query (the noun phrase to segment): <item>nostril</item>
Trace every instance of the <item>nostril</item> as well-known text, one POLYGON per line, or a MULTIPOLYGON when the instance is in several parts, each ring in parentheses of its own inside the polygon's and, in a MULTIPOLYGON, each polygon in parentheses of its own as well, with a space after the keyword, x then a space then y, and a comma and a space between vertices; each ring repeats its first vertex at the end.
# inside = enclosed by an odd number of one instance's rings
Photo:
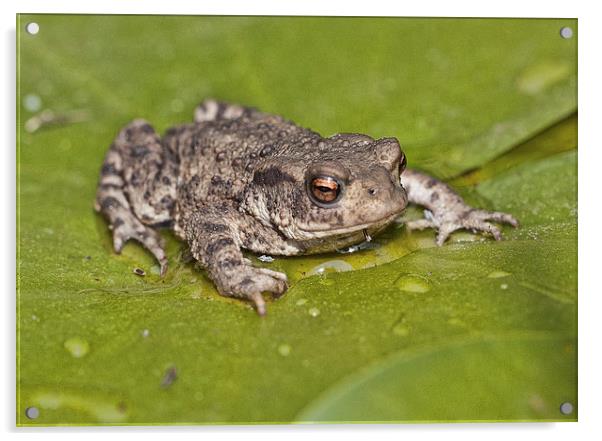
POLYGON ((368 193, 372 196, 373 196, 377 193, 377 189, 373 188, 369 188, 371 189, 368 189, 368 193))

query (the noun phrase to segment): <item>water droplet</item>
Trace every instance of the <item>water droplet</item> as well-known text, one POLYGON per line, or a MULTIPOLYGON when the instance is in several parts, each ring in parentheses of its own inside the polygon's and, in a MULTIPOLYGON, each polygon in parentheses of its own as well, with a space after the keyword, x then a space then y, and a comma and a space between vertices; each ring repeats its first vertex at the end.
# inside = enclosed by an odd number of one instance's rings
POLYGON ((320 310, 317 308, 313 307, 308 310, 309 315, 313 317, 316 317, 320 315, 320 310))
POLYGON ((27 111, 32 112, 36 112, 40 110, 42 106, 42 101, 40 97, 38 95, 34 94, 27 94, 23 99, 23 105, 27 111))
POLYGON ((303 305, 307 303, 307 299, 302 298, 298 300, 297 299, 296 305, 299 306, 303 305))
POLYGON ((259 260, 266 263, 270 263, 274 261, 275 260, 274 257, 266 255, 262 255, 258 257, 259 260))
POLYGON ((341 254, 349 254, 364 250, 377 249, 381 247, 381 245, 373 241, 369 242, 365 241, 364 242, 341 249, 337 249, 336 251, 341 254))
POLYGON ((161 272, 160 267, 159 265, 152 265, 150 269, 150 273, 154 275, 160 275, 161 272))
POLYGON ((430 290, 430 286, 427 280, 421 276, 413 275, 405 275, 396 280, 395 284, 399 289, 406 292, 419 293, 425 293, 430 290))
POLYGON ((501 278, 506 277, 511 275, 512 274, 501 270, 496 270, 491 272, 486 276, 489 278, 501 278))
POLYGON ((500 287, 503 291, 504 290, 508 289, 508 284, 504 283, 505 284, 501 284, 500 287))
POLYGON ((342 260, 332 260, 330 261, 324 262, 310 270, 307 274, 309 276, 318 274, 320 275, 332 272, 341 272, 350 271, 354 268, 348 263, 342 260))
POLYGON ((401 336, 405 336, 409 335, 409 328, 406 326, 400 323, 400 324, 395 325, 392 330, 395 335, 401 336))
POLYGON ((77 337, 72 337, 65 341, 64 344, 65 349, 75 358, 81 358, 85 356, 89 351, 90 347, 89 348, 89 343, 85 340, 81 338, 77 337))
POLYGON ((278 351, 281 356, 286 357, 289 355, 291 351, 291 347, 287 344, 282 344, 278 347, 278 351))
POLYGON ((143 329, 141 333, 142 337, 146 338, 150 335, 150 331, 147 329, 143 329))
POLYGON ((40 320, 39 317, 34 314, 31 316, 31 320, 37 322, 41 321, 40 320))

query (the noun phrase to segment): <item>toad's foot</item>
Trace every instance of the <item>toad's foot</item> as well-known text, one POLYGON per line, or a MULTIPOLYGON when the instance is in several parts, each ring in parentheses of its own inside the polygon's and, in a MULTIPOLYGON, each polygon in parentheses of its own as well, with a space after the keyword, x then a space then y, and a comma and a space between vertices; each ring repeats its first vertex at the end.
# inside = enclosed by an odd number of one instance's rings
POLYGON ((167 270, 167 258, 165 253, 163 240, 158 232, 144 225, 135 218, 124 213, 122 218, 118 218, 109 226, 113 231, 113 244, 115 252, 120 254, 127 240, 134 239, 141 243, 144 247, 150 251, 157 260, 160 266, 160 274, 162 278, 167 270))
POLYGON ((258 268, 244 264, 231 273, 231 277, 225 278, 218 278, 217 283, 220 294, 230 297, 236 297, 250 300, 254 305, 258 314, 262 316, 266 314, 266 308, 265 301, 262 295, 263 292, 270 292, 277 297, 281 296, 287 289, 287 276, 283 273, 264 268, 258 268))
POLYGON ((477 209, 464 205, 462 209, 458 209, 448 212, 432 212, 425 209, 425 219, 410 221, 405 224, 410 229, 417 229, 434 228, 438 230, 436 242, 439 247, 444 243, 451 233, 459 229, 468 229, 475 233, 479 231, 491 234, 495 240, 501 240, 502 236, 500 229, 488 221, 511 224, 514 227, 518 227, 519 223, 512 215, 500 212, 493 212, 477 209))
POLYGON ((492 212, 473 208, 467 205, 461 197, 448 185, 426 174, 415 170, 407 169, 401 176, 400 182, 406 191, 410 202, 421 205, 426 208, 424 219, 411 221, 406 224, 409 229, 416 229, 435 228, 439 230, 436 241, 437 245, 441 246, 453 231, 460 229, 466 229, 476 232, 481 231, 491 234, 496 240, 500 240, 502 236, 499 228, 487 221, 511 224, 514 228, 518 226, 518 222, 512 215, 500 212, 492 212))

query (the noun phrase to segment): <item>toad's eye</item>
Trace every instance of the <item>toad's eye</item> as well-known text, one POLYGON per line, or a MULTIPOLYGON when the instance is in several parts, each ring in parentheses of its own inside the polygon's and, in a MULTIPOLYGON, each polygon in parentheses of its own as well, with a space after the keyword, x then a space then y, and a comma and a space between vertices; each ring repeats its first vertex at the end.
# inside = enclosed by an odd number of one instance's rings
POLYGON ((407 164, 407 160, 406 155, 402 152, 399 165, 399 173, 400 177, 401 175, 406 168, 407 164))
POLYGON ((328 176, 319 176, 311 179, 308 187, 310 198, 320 206, 332 204, 338 200, 341 194, 341 184, 336 178, 328 176))

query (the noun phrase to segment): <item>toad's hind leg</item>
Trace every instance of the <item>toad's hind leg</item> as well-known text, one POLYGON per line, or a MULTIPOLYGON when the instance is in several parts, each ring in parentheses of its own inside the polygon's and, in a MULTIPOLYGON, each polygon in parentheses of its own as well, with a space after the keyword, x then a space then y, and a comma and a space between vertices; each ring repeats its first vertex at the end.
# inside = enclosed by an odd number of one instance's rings
POLYGON ((176 166, 170 151, 162 147, 158 136, 150 125, 141 120, 136 120, 120 131, 105 158, 97 191, 95 209, 103 214, 109 221, 113 236, 114 250, 119 254, 127 240, 135 239, 151 252, 158 261, 163 275, 167 268, 167 261, 162 238, 152 226, 171 222, 173 205, 175 198, 175 186, 176 166))

